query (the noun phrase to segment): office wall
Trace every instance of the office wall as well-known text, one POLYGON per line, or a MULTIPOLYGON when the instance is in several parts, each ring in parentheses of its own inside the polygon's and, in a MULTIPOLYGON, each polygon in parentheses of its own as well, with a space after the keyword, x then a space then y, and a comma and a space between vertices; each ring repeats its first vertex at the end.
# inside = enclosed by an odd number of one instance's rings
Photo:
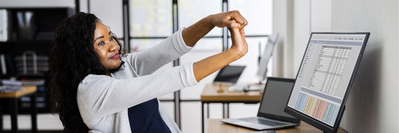
POLYGON ((333 0, 331 5, 332 9, 331 26, 332 31, 366 31, 371 33, 368 43, 355 80, 346 105, 347 107, 342 121, 341 126, 351 132, 398 132, 398 74, 398 0, 381 0, 377 1, 373 0, 333 0))
POLYGON ((273 72, 273 76, 278 77, 292 78, 294 77, 293 72, 293 7, 294 1, 292 0, 273 0, 273 33, 279 33, 279 36, 273 56, 273 68, 274 68, 273 72))
POLYGON ((294 47, 293 54, 293 75, 296 76, 299 66, 302 60, 303 55, 307 45, 306 45, 309 39, 310 31, 311 6, 310 5, 311 0, 302 0, 298 1, 294 1, 293 11, 294 9, 293 16, 293 49, 294 47))
POLYGON ((295 77, 298 70, 304 54, 311 32, 327 32, 331 31, 331 0, 295 0, 293 6, 293 50, 293 70, 292 72, 295 77))

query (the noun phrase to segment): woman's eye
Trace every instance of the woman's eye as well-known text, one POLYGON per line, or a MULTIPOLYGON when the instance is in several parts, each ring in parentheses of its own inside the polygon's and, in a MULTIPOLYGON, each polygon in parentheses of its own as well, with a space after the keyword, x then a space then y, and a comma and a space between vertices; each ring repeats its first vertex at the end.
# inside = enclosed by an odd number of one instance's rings
POLYGON ((105 44, 102 40, 98 45, 100 46, 105 44))

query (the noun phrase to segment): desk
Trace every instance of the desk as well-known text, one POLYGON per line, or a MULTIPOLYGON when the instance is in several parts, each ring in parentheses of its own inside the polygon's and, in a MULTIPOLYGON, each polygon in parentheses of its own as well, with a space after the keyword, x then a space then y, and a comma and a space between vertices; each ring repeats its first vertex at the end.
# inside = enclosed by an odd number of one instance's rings
POLYGON ((261 91, 240 92, 231 92, 226 90, 231 86, 227 85, 221 85, 221 88, 225 91, 221 92, 217 92, 218 88, 219 90, 219 85, 211 84, 206 84, 206 85, 201 94, 201 96, 200 100, 202 104, 202 111, 201 109, 202 115, 202 130, 204 133, 204 105, 206 102, 207 106, 207 118, 209 118, 209 103, 222 103, 223 105, 223 118, 229 118, 229 103, 257 103, 261 100, 262 94, 260 93, 261 91), (225 104, 227 104, 227 117, 225 114, 225 104))
MULTIPOLYGON (((35 86, 24 86, 24 90, 22 91, 13 92, 9 93, 4 93, 0 92, 0 100, 5 99, 9 99, 10 103, 10 108, 11 124, 11 128, 13 133, 19 132, 18 131, 18 121, 17 117, 18 113, 18 100, 20 97, 30 95, 31 109, 31 110, 32 132, 35 133, 37 132, 37 116, 36 97, 36 91, 37 87, 35 86)), ((0 132, 2 132, 3 128, 3 123, 2 114, 0 111, 0 132)))
MULTIPOLYGON (((243 133, 254 132, 258 132, 258 131, 232 125, 226 124, 220 121, 222 119, 208 119, 207 123, 207 133, 243 133)), ((300 126, 298 126, 294 128, 276 129, 275 132, 278 133, 322 133, 322 131, 302 121, 301 122, 300 126)), ((345 133, 345 131, 340 128, 337 133, 345 133)))

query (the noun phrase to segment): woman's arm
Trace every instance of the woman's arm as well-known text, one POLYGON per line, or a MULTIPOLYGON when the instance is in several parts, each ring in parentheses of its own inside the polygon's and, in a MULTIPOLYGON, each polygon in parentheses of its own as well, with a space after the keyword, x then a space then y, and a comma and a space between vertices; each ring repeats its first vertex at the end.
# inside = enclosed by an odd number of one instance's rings
POLYGON ((127 78, 128 73, 133 70, 126 68, 126 73, 119 73, 118 78, 115 78, 104 75, 97 75, 91 74, 85 77, 85 78, 79 85, 77 95, 79 109, 84 120, 102 119, 105 116, 125 110, 130 107, 134 106, 154 98, 188 87, 198 84, 193 76, 192 67, 193 63, 187 63, 170 69, 153 74, 132 78, 127 78))
POLYGON ((137 74, 141 76, 151 74, 155 71, 157 70, 164 65, 178 58, 193 48, 191 47, 187 47, 182 38, 182 30, 184 29, 181 29, 175 33, 155 46, 139 52, 135 52, 126 58, 134 70, 136 70, 137 74))

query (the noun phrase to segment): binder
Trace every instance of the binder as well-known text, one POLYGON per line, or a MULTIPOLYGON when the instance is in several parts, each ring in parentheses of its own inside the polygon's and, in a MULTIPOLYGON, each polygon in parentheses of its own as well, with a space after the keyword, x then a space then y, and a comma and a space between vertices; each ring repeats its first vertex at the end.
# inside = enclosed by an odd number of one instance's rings
POLYGON ((7 75, 7 71, 5 58, 4 54, 0 54, 0 61, 1 75, 7 75))
POLYGON ((8 38, 8 14, 6 9, 0 9, 0 42, 6 42, 8 38))

